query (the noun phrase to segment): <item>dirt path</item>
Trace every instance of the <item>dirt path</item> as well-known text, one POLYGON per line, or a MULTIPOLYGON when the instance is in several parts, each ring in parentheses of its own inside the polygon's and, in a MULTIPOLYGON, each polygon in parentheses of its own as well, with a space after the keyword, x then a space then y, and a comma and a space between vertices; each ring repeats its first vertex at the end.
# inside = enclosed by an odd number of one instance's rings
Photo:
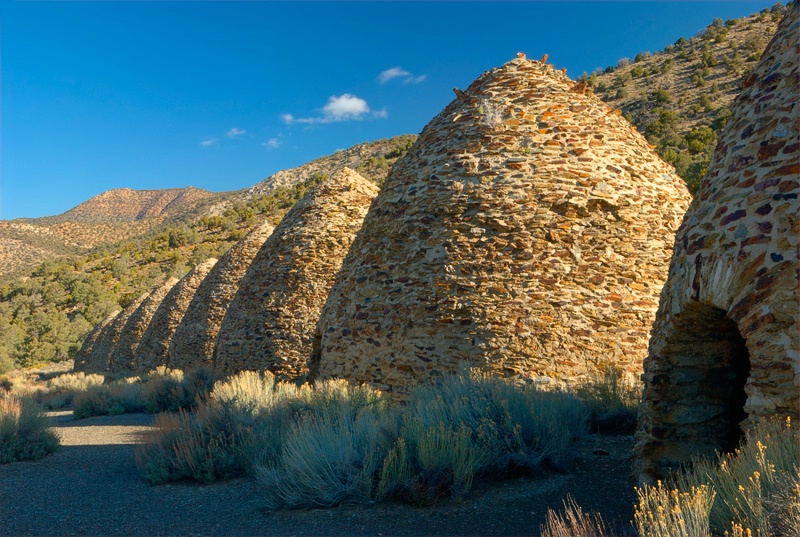
POLYGON ((54 424, 64 447, 56 454, 36 462, 11 463, 0 467, 0 535, 81 535, 135 535, 140 536, 195 535, 537 535, 549 507, 558 508, 568 492, 587 510, 598 510, 617 522, 618 534, 626 531, 624 524, 630 519, 633 496, 628 457, 632 443, 629 437, 591 437, 579 447, 575 468, 568 474, 551 474, 532 479, 517 479, 477 489, 461 504, 450 502, 422 509, 393 503, 363 507, 275 512, 263 509, 257 488, 247 478, 211 485, 178 484, 150 487, 140 477, 133 457, 138 434, 147 430, 153 416, 136 414, 73 421, 70 412, 58 412, 54 424), (594 451, 600 448, 609 454, 594 451))

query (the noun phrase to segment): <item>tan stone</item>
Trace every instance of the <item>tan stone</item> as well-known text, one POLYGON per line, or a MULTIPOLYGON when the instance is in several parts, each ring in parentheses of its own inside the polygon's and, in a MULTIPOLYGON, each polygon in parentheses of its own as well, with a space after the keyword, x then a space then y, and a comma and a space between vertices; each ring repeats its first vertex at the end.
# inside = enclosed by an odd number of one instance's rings
POLYGON ((177 278, 171 277, 152 291, 130 315, 121 331, 119 338, 109 355, 109 371, 115 373, 132 373, 135 367, 134 357, 140 341, 155 312, 170 290, 179 282, 177 278))
POLYGON ((269 238, 265 241, 242 280, 235 297, 227 311, 219 331, 214 361, 216 368, 226 373, 244 370, 268 370, 283 378, 296 380, 304 377, 315 326, 331 285, 373 199, 378 191, 377 187, 349 168, 345 168, 310 192, 290 210, 269 238))
POLYGON ((392 169, 344 263, 321 315, 311 365, 313 378, 341 377, 386 389, 402 397, 414 383, 470 365, 504 376, 554 383, 575 382, 612 365, 638 375, 656 310, 658 293, 665 280, 675 232, 691 198, 683 182, 630 124, 589 92, 574 92, 572 80, 546 63, 517 58, 481 76, 426 126, 415 145, 392 169))
POLYGON ((108 327, 121 311, 117 310, 111 313, 93 328, 84 340, 74 359, 74 372, 95 373, 104 372, 107 364, 101 362, 97 348, 98 341, 101 341, 108 327))
POLYGON ((209 258, 196 266, 172 287, 155 312, 140 341, 134 354, 133 367, 135 373, 144 373, 162 365, 166 365, 168 360, 168 352, 170 341, 175 331, 200 284, 217 262, 217 258, 209 258))
POLYGON ((110 369, 110 356, 118 341, 129 318, 138 308, 150 293, 145 293, 138 297, 135 301, 130 304, 121 312, 114 316, 108 324, 101 328, 96 340, 87 354, 84 362, 85 364, 82 369, 84 373, 107 373, 110 369))
POLYGON ((644 372, 645 390, 636 439, 636 469, 642 482, 658 479, 695 455, 711 455, 714 450, 731 451, 741 438, 742 431, 762 416, 800 415, 798 378, 800 374, 798 267, 800 168, 798 69, 797 45, 800 40, 797 2, 791 2, 775 36, 732 106, 732 116, 720 136, 714 157, 679 230, 667 282, 663 290, 644 372))
POLYGON ((198 367, 212 367, 212 360, 218 332, 225 314, 238 289, 241 280, 264 241, 272 234, 273 228, 269 223, 265 222, 252 231, 225 253, 202 281, 169 343, 169 358, 168 363, 170 367, 187 370, 198 367))

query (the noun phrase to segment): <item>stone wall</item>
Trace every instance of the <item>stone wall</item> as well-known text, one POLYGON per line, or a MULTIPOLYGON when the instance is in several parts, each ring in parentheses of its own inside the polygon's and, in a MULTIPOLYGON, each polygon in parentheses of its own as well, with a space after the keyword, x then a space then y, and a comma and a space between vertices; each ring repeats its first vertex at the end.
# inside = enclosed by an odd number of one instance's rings
POLYGON ((636 468, 641 481, 652 481, 696 455, 710 455, 715 450, 733 450, 748 425, 761 416, 800 415, 798 378, 800 373, 798 270, 800 168, 798 44, 800 40, 797 3, 792 1, 778 31, 732 106, 732 117, 724 129, 708 171, 678 233, 667 283, 663 290, 645 367, 645 390, 636 439, 636 468))
POLYGON ((116 310, 111 313, 91 330, 84 340, 81 347, 76 354, 74 360, 74 372, 95 373, 105 370, 106 364, 102 363, 100 358, 96 350, 98 342, 101 340, 111 322, 118 316, 121 310, 116 310))
POLYGON ((109 355, 109 371, 115 373, 129 373, 134 371, 134 357, 141 338, 159 306, 173 286, 178 282, 177 278, 171 277, 153 290, 130 315, 121 331, 119 338, 109 355))
POLYGON ((512 378, 533 378, 543 382, 575 382, 613 365, 639 375, 658 300, 666 276, 675 233, 691 197, 672 167, 661 161, 642 136, 621 115, 550 65, 521 56, 481 76, 427 125, 407 155, 395 164, 347 257, 321 316, 311 365, 313 378, 343 377, 401 394, 421 379, 456 370, 465 363, 512 378))
POLYGON ((331 285, 373 199, 379 189, 349 168, 345 168, 310 192, 290 210, 269 238, 265 241, 242 280, 237 293, 226 314, 219 332, 215 357, 215 367, 224 372, 247 370, 269 370, 282 378, 299 380, 305 375, 315 326, 331 285))
POLYGON ((96 340, 89 351, 88 348, 86 354, 82 371, 86 373, 96 373, 103 374, 109 372, 111 353, 115 347, 121 335, 126 324, 130 317, 147 297, 150 293, 145 293, 140 296, 112 319, 106 326, 101 328, 96 340))
POLYGON ((217 258, 210 258, 197 265, 179 281, 170 290, 155 312, 141 339, 134 355, 134 362, 133 372, 138 373, 144 373, 152 370, 158 366, 167 364, 169 344, 174 333, 200 284, 217 262, 217 258))
POLYGON ((238 289, 241 280, 264 241, 273 233, 273 227, 267 221, 252 231, 225 253, 202 281, 170 341, 168 366, 186 370, 200 366, 213 367, 212 360, 218 332, 225 314, 238 289))

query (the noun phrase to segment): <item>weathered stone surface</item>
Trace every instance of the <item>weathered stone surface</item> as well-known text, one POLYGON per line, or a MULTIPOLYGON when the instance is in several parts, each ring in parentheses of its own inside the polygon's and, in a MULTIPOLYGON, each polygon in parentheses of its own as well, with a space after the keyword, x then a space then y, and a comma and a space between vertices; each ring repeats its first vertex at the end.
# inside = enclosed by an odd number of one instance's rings
POLYGON ((119 338, 110 353, 109 360, 109 371, 115 373, 128 373, 134 371, 134 357, 142 336, 150 323, 157 309, 168 293, 178 282, 177 278, 172 277, 167 279, 164 283, 154 289, 130 315, 121 331, 119 338))
POLYGON ((225 253, 202 281, 169 343, 169 355, 168 366, 186 370, 201 366, 212 367, 212 360, 218 332, 225 314, 238 289, 240 282, 263 243, 273 233, 273 226, 265 222, 252 231, 225 253))
POLYGON ((734 448, 743 430, 759 417, 800 414, 798 378, 800 373, 798 271, 800 169, 798 44, 800 40, 797 2, 791 2, 775 36, 732 106, 732 116, 722 133, 710 166, 678 232, 668 280, 663 290, 644 369, 645 387, 636 444, 636 467, 641 481, 655 480, 695 455, 734 448))
POLYGON ((86 373, 105 373, 109 372, 111 352, 115 347, 121 335, 126 324, 130 317, 147 297, 150 293, 145 293, 140 296, 119 313, 100 331, 94 344, 85 359, 85 364, 82 370, 86 373))
POLYGON ((547 382, 573 382, 608 366, 619 366, 636 375, 640 370, 660 290, 665 280, 675 232, 690 200, 686 187, 671 167, 660 160, 640 134, 614 110, 580 88, 564 74, 541 62, 517 58, 483 75, 427 125, 409 153, 395 164, 347 257, 323 311, 317 331, 319 341, 311 361, 312 377, 340 377, 371 384, 402 396, 418 380, 456 370, 463 362, 510 378, 531 377, 547 382))
POLYGON ((294 206, 262 246, 242 280, 235 297, 224 317, 218 336, 214 367, 224 372, 247 370, 268 370, 283 378, 298 379, 305 375, 315 326, 331 285, 373 199, 378 191, 377 187, 349 168, 345 168, 313 190, 294 206))
POLYGON ((121 311, 117 310, 109 314, 106 318, 96 325, 86 337, 81 347, 76 354, 74 361, 74 372, 95 373, 105 371, 106 364, 102 362, 97 352, 97 344, 103 337, 108 327, 121 311))
POLYGON ((134 355, 134 373, 144 373, 150 371, 158 366, 167 364, 169 344, 174 333, 200 284, 217 262, 217 258, 209 258, 196 266, 179 281, 168 293, 155 312, 141 339, 134 355))

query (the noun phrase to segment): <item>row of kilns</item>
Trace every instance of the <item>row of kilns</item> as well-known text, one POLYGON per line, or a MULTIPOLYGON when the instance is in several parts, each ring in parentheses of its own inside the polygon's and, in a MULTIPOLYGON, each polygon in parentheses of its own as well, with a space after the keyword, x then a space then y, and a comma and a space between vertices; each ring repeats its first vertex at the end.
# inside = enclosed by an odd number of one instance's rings
POLYGON ((274 230, 265 223, 216 260, 207 260, 179 281, 170 279, 91 332, 76 359, 76 370, 140 373, 159 365, 188 369, 203 365, 219 371, 268 370, 289 381, 338 377, 376 386, 402 399, 413 385, 470 366, 501 376, 553 385, 578 384, 612 366, 638 378, 644 366, 645 391, 636 443, 637 471, 643 480, 656 479, 694 455, 735 446, 747 424, 758 416, 798 414, 798 128, 797 7, 795 2, 735 103, 708 172, 692 202, 684 183, 621 114, 544 62, 519 57, 482 75, 427 125, 410 151, 394 165, 381 190, 346 167, 305 196, 274 230))

